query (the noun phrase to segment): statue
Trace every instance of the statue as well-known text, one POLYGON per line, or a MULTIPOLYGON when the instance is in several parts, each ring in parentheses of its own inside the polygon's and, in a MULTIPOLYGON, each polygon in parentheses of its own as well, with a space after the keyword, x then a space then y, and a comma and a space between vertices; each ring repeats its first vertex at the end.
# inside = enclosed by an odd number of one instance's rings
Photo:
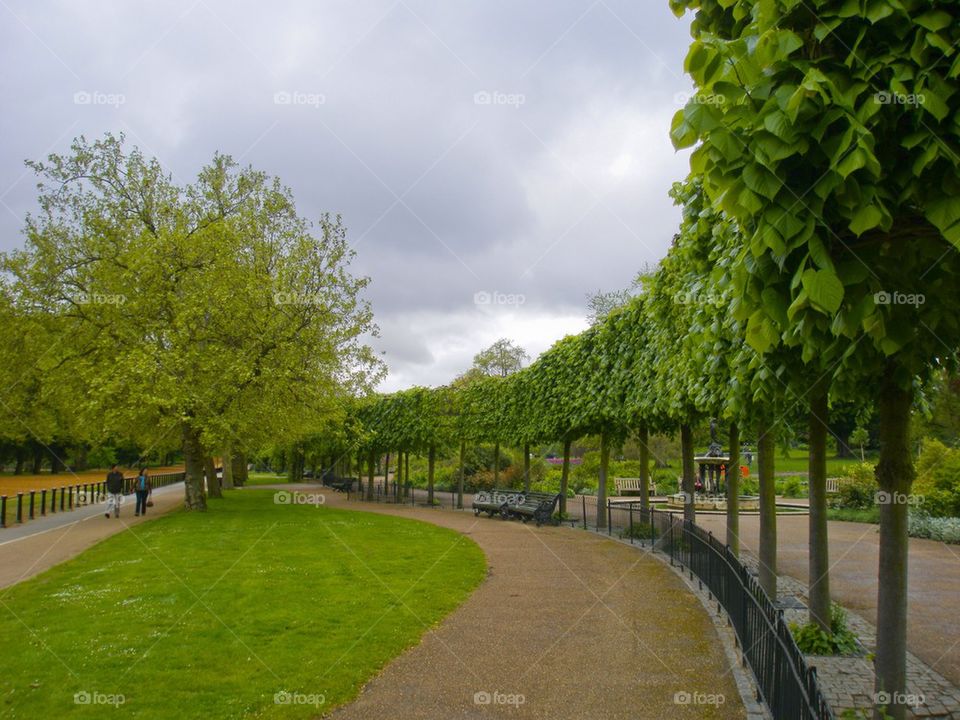
POLYGON ((719 457, 723 456, 722 449, 722 444, 718 442, 717 435, 717 426, 715 417, 710 419, 710 428, 711 440, 706 457, 719 457))

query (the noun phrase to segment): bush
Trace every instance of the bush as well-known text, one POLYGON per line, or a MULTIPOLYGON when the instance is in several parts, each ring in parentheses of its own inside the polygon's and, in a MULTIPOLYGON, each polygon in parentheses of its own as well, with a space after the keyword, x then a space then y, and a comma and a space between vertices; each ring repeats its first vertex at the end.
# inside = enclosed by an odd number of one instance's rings
POLYGON ((777 493, 786 498, 803 498, 808 496, 807 488, 800 478, 794 476, 776 481, 777 493))
POLYGON ((930 539, 952 544, 960 544, 960 518, 953 517, 949 518, 943 518, 933 517, 924 511, 910 513, 908 534, 913 537, 930 539))
POLYGON ((831 627, 830 632, 826 632, 814 623, 808 623, 802 626, 796 623, 790 623, 790 629, 799 648, 803 653, 811 655, 851 655, 856 653, 858 649, 857 636, 847 627, 847 613, 842 607, 836 604, 831 604, 831 627))
POLYGON ((923 498, 923 509, 929 516, 942 518, 953 517, 960 517, 960 450, 950 448, 937 440, 928 439, 922 443, 920 460, 917 465, 917 477, 913 486, 913 494, 923 498))
POLYGON ((846 475, 841 479, 838 493, 830 501, 830 507, 854 510, 867 510, 875 507, 878 488, 874 473, 874 465, 869 463, 858 463, 848 467, 846 475))

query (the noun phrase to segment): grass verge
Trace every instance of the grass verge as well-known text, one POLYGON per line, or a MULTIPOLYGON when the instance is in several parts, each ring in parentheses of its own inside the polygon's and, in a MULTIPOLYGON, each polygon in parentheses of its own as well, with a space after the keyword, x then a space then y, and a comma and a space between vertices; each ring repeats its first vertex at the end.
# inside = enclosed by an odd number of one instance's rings
POLYGON ((306 718, 322 714, 352 698, 367 679, 460 604, 486 575, 483 553, 471 540, 451 531, 415 521, 308 505, 275 504, 272 491, 250 490, 211 501, 207 514, 176 512, 111 537, 71 561, 5 591, 0 598, 0 631, 7 645, 0 661, 1 714, 10 717, 103 717, 122 696, 125 711, 141 718, 198 717, 306 718))

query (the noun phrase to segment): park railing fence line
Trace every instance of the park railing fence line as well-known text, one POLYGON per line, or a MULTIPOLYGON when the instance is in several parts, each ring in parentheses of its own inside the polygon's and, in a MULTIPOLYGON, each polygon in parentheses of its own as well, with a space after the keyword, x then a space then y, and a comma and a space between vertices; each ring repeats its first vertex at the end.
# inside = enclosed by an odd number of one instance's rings
MULTIPOLYGON (((18 491, 15 496, 0 495, 0 528, 7 528, 10 524, 7 517, 8 508, 14 511, 14 518, 16 524, 58 512, 64 512, 102 502, 106 500, 106 480, 26 491, 18 491)), ((149 476, 153 489, 184 482, 186 473, 181 471, 170 473, 161 473, 149 476)), ((135 476, 124 477, 123 494, 127 495, 134 491, 135 476)), ((217 468, 216 473, 220 476, 223 468, 217 468)))
MULTIPOLYGON (((726 612, 734 629, 740 648, 756 679, 761 700, 766 704, 775 720, 833 720, 834 716, 821 691, 815 669, 808 666, 792 635, 783 615, 760 586, 758 580, 727 546, 701 527, 683 519, 678 513, 642 508, 638 502, 612 503, 608 501, 605 508, 607 530, 666 554, 699 582, 726 612)), ((595 497, 592 515, 596 520, 597 510, 595 497)), ((583 507, 589 509, 590 503, 584 500, 583 507)))

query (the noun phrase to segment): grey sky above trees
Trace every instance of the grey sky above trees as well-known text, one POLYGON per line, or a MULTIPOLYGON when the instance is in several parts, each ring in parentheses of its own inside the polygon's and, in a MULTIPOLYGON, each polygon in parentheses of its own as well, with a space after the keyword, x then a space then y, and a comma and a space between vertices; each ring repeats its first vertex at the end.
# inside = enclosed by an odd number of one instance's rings
POLYGON ((341 214, 358 254, 353 270, 373 278, 368 293, 383 335, 375 343, 392 371, 382 389, 448 382, 469 367, 476 352, 505 336, 537 355, 559 337, 587 327, 586 293, 627 288, 639 269, 664 255, 680 219, 666 191, 687 173, 687 154, 673 152, 668 133, 671 118, 691 90, 681 66, 689 41, 688 26, 659 1, 429 3, 424 1, 325 3, 290 2, 269 6, 198 0, 146 5, 119 2, 60 4, 11 0, 0 7, 0 55, 7 70, 0 78, 5 110, 0 119, 0 250, 21 246, 24 215, 35 209, 36 191, 22 161, 65 151, 75 135, 97 140, 105 131, 123 133, 186 184, 216 149, 279 177, 293 190, 301 215, 316 219, 324 210, 341 214))

